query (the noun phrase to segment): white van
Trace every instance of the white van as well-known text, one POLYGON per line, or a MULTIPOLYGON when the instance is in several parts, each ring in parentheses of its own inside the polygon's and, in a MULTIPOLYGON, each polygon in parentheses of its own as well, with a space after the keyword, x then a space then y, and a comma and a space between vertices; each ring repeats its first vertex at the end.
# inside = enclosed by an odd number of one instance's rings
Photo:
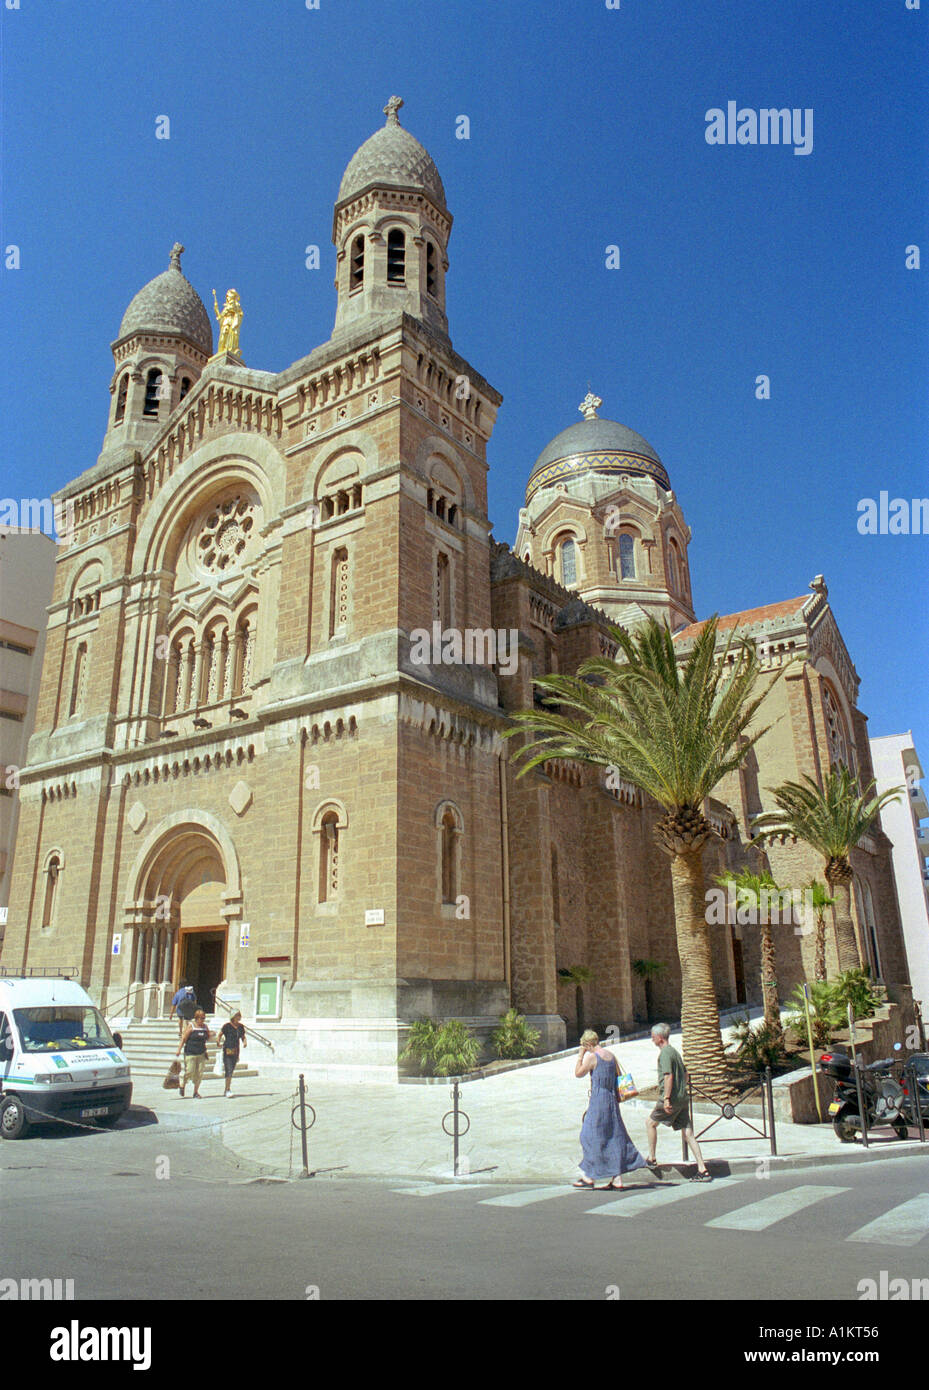
POLYGON ((68 1120, 83 1125, 113 1125, 130 1105, 132 1092, 129 1064, 121 1049, 121 1037, 114 1035, 84 989, 72 980, 51 976, 34 977, 0 977, 0 1133, 4 1139, 19 1139, 32 1124, 68 1120))

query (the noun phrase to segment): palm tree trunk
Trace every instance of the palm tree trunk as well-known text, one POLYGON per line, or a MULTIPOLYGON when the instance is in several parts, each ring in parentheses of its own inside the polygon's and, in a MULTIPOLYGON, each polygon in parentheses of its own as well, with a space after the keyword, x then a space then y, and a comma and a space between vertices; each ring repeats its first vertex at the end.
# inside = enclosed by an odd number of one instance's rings
POLYGON ((777 985, 775 949, 769 923, 763 923, 761 929, 761 963, 762 983, 765 1023, 776 1032, 782 1031, 781 1027, 777 985))
POLYGON ((825 982, 827 977, 826 972, 826 953, 825 916, 823 911, 819 911, 817 915, 814 964, 814 979, 818 982, 825 982))
POLYGON ((682 1017, 683 1047, 686 1064, 693 1073, 722 1077, 726 1068, 720 1030, 719 1015, 712 970, 712 960, 706 919, 705 882, 701 846, 696 852, 674 854, 671 859, 671 875, 678 949, 682 975, 682 1017))
POLYGON ((851 913, 851 885, 852 873, 850 868, 827 868, 826 875, 836 902, 835 908, 836 916, 835 930, 839 972, 844 972, 851 969, 860 969, 861 964, 855 931, 851 913))

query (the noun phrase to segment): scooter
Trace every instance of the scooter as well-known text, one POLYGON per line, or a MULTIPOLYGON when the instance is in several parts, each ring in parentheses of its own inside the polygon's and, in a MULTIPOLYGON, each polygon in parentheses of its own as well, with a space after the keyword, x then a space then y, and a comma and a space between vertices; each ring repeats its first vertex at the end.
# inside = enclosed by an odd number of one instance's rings
MULTIPOLYGON (((864 1067, 860 1073, 861 1089, 868 1129, 890 1124, 899 1138, 908 1139, 909 1098, 900 1083, 890 1074, 897 1061, 891 1057, 874 1062, 864 1067)), ((828 1109, 836 1135, 844 1143, 854 1142, 862 1127, 858 1095, 851 1058, 842 1051, 835 1050, 820 1057, 820 1070, 835 1081, 835 1096, 828 1109)))

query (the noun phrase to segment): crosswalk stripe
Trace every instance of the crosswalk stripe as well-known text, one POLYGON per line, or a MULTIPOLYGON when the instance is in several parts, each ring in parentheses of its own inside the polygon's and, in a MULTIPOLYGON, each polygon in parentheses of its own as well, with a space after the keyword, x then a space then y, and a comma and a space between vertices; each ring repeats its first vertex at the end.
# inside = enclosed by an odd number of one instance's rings
POLYGON ((468 1190, 472 1191, 494 1186, 494 1184, 482 1183, 469 1183, 457 1184, 449 1183, 447 1184, 433 1184, 426 1186, 395 1188, 390 1190, 396 1194, 423 1197, 429 1197, 468 1190))
POLYGON ((850 1241, 901 1246, 915 1245, 929 1233, 929 1193, 922 1193, 891 1209, 883 1215, 863 1226, 846 1238, 850 1241))
MULTIPOLYGON (((629 1193, 643 1189, 647 1196, 619 1196, 614 1200, 588 1209, 587 1214, 633 1218, 645 1215, 660 1207, 702 1194, 706 1195, 709 1186, 716 1188, 720 1185, 718 1181, 710 1185, 686 1182, 656 1185, 634 1184, 629 1193)), ((746 1181, 741 1178, 731 1178, 724 1181, 727 1188, 734 1182, 746 1181)))
POLYGON ((850 1188, 819 1185, 801 1185, 773 1195, 706 1222, 706 1227, 727 1229, 760 1231, 826 1198, 848 1192, 850 1188))
POLYGON ((479 1204, 506 1207, 521 1207, 567 1195, 571 1189, 563 1183, 557 1186, 541 1187, 488 1199, 482 1199, 479 1204))

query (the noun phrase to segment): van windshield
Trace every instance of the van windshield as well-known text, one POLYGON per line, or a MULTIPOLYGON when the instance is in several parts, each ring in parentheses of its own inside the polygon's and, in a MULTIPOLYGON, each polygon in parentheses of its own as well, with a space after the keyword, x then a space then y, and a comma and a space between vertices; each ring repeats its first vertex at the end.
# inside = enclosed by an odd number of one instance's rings
POLYGON ((97 1047, 116 1047, 115 1041, 105 1021, 97 1009, 91 1006, 72 1005, 14 1009, 13 1016, 25 1052, 66 1051, 97 1047))

